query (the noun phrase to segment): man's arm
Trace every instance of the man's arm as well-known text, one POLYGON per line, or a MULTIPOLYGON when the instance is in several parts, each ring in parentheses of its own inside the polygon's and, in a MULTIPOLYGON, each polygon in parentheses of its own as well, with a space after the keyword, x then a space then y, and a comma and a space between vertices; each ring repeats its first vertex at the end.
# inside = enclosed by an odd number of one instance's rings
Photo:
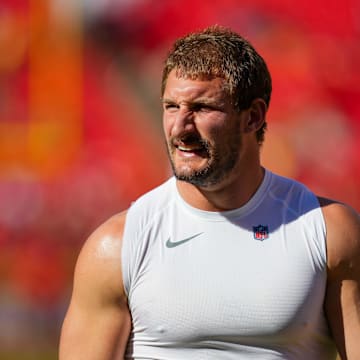
POLYGON ((320 199, 325 219, 327 229, 328 279, 325 306, 326 315, 335 341, 342 360, 355 360, 360 359, 360 219, 358 214, 348 206, 325 199, 320 199))
POLYGON ((73 291, 70 305, 63 324, 60 341, 59 360, 100 360, 123 359, 125 349, 131 326, 130 316, 124 291, 121 268, 121 242, 126 213, 122 213, 113 217, 101 226, 89 237, 81 251, 75 269, 73 291))

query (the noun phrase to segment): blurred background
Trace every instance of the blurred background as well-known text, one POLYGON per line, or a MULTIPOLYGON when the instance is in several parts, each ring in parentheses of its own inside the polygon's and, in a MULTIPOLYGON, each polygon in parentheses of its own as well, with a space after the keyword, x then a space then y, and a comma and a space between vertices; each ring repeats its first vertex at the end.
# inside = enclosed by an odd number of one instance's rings
POLYGON ((134 199, 170 176, 161 127, 160 80, 163 61, 172 41, 179 36, 215 23, 232 27, 250 40, 266 60, 273 77, 274 90, 268 118, 269 128, 262 152, 263 164, 275 172, 301 180, 317 193, 349 203, 359 211, 360 203, 360 2, 356 0, 309 0, 294 2, 282 0, 82 0, 1 0, 0 5, 0 359, 56 359, 59 331, 70 296, 74 264, 80 248, 87 237, 97 226, 111 215, 128 207, 134 199))

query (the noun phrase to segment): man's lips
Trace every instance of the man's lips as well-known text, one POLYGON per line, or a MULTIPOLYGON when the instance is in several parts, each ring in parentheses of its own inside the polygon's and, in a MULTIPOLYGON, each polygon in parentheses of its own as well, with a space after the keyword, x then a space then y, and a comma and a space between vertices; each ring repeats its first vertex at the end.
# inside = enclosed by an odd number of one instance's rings
POLYGON ((200 151, 204 149, 203 146, 201 146, 193 144, 194 145, 175 145, 176 148, 181 151, 190 152, 200 151))
POLYGON ((192 155, 197 155, 203 157, 207 157, 208 153, 207 149, 205 145, 201 140, 193 141, 174 140, 172 143, 174 148, 176 149, 183 154, 192 155))

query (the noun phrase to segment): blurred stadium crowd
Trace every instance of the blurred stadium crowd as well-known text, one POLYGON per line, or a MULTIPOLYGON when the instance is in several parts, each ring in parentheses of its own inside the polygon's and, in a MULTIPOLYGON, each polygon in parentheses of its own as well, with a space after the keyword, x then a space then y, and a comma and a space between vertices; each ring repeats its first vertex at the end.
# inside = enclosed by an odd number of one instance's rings
POLYGON ((137 196, 160 183, 170 175, 161 128, 160 81, 162 61, 174 37, 215 23, 231 27, 249 39, 266 59, 273 77, 274 90, 268 118, 269 128, 263 150, 263 163, 273 171, 301 180, 316 192, 348 203, 360 210, 360 45, 360 3, 356 0, 306 0, 296 3, 285 0, 164 0, 92 0, 72 1, 50 0, 1 0, 0 5, 0 359, 55 358, 60 326, 69 298, 74 261, 84 240, 103 220, 127 207, 137 196))

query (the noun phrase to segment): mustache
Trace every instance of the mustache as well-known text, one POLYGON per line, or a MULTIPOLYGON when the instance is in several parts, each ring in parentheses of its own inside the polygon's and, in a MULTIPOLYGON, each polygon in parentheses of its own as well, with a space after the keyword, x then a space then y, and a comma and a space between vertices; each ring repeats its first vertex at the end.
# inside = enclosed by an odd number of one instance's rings
POLYGON ((204 148, 204 149, 209 150, 210 148, 210 143, 206 140, 204 139, 200 136, 196 134, 185 134, 180 136, 176 136, 170 139, 170 143, 174 146, 176 146, 180 144, 186 145, 190 145, 197 144, 204 148))

